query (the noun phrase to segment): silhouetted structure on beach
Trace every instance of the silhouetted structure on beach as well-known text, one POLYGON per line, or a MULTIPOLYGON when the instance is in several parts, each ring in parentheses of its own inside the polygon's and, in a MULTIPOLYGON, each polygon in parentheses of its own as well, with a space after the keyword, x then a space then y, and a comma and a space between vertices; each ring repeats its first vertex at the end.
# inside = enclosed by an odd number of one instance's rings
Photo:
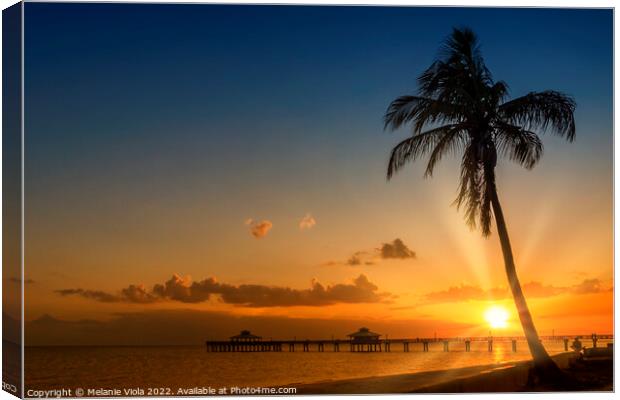
POLYGON ((240 342, 244 343, 251 342, 256 342, 262 340, 262 338, 263 337, 254 335, 248 330, 243 330, 237 335, 229 337, 232 342, 240 342))

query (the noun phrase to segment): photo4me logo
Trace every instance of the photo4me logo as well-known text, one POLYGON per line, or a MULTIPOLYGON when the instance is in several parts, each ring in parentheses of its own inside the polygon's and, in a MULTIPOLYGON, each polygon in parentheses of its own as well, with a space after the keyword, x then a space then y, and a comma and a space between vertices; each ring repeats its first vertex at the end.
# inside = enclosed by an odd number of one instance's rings
POLYGON ((274 395, 293 394, 297 394, 297 388, 291 387, 239 387, 235 386, 230 388, 230 393, 228 394, 235 395, 274 395))

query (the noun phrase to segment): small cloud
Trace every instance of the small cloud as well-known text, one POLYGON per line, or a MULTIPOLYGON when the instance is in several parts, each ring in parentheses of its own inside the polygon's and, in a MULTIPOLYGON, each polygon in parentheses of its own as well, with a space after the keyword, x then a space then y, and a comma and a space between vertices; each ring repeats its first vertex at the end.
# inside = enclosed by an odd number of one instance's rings
POLYGON ((396 238, 393 242, 389 243, 384 243, 380 249, 381 258, 386 259, 401 259, 414 258, 416 257, 416 253, 408 248, 401 239, 396 238))
POLYGON ((358 266, 362 265, 371 266, 384 259, 398 259, 402 260, 407 259, 416 259, 416 253, 408 248, 401 239, 397 238, 391 242, 383 244, 380 248, 376 248, 370 251, 358 251, 354 253, 345 261, 330 261, 322 265, 329 266, 340 265, 353 266, 358 266))
POLYGON ((321 266, 335 266, 342 265, 342 263, 338 261, 331 260, 323 263, 321 266))
POLYGON ((349 266, 370 265, 375 265, 373 264, 375 263, 367 258, 371 256, 368 252, 364 251, 359 251, 355 253, 344 263, 349 266))
POLYGON ((272 228, 273 226, 272 222, 268 220, 263 220, 259 222, 254 221, 252 218, 248 218, 244 223, 249 226, 250 232, 255 238, 259 239, 265 237, 272 228))
POLYGON ((580 283, 571 287, 571 291, 576 294, 584 294, 597 293, 603 291, 602 282, 598 279, 585 279, 580 283))
POLYGON ((346 264, 350 266, 356 266, 361 264, 362 262, 359 257, 360 256, 354 255, 347 260, 346 264))
POLYGON ((316 220, 310 215, 312 214, 306 214, 301 220, 299 223, 299 227, 301 230, 308 229, 312 228, 316 224, 316 220))

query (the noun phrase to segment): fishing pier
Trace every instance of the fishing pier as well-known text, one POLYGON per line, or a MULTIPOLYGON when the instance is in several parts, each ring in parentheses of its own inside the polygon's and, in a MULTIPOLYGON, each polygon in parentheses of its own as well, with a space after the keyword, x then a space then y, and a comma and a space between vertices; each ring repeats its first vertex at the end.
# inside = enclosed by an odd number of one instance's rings
MULTIPOLYGON (((325 352, 326 348, 333 352, 347 351, 354 352, 390 352, 395 351, 410 352, 415 351, 428 352, 431 347, 440 347, 445 353, 451 350, 462 350, 469 353, 472 349, 472 343, 477 343, 480 349, 480 343, 487 351, 492 352, 495 343, 510 343, 511 351, 516 352, 518 343, 527 346, 524 337, 492 337, 471 337, 435 338, 394 339, 382 338, 380 334, 375 333, 366 328, 360 328, 357 332, 347 335, 348 339, 304 340, 265 340, 246 330, 237 335, 233 336, 227 341, 205 341, 206 349, 210 352, 280 352, 284 351, 293 352, 325 352)), ((595 349, 599 340, 613 340, 613 335, 602 335, 593 334, 569 337, 565 336, 540 336, 542 342, 556 341, 563 344, 564 351, 570 351, 572 339, 579 338, 587 339, 595 349)))

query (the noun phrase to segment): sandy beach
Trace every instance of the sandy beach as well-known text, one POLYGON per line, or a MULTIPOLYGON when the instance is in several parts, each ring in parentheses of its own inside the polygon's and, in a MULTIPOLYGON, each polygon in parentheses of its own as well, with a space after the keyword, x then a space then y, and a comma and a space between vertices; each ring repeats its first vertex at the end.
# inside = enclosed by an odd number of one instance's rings
MULTIPOLYGON (((378 394, 422 392, 431 393, 520 392, 553 391, 561 391, 561 388, 553 388, 528 384, 528 378, 531 365, 530 361, 522 361, 454 369, 356 379, 318 382, 298 387, 298 394, 378 394)), ((584 381, 591 382, 587 385, 579 385, 578 390, 595 391, 613 391, 613 360, 609 359, 576 363, 576 355, 570 352, 559 354, 553 357, 559 367, 578 382, 584 381)))

